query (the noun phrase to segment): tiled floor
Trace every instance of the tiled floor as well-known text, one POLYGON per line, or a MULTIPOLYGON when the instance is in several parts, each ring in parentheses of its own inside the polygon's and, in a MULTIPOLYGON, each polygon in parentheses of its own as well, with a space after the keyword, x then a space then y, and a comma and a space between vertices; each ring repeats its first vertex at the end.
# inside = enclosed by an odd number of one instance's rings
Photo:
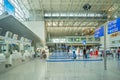
POLYGON ((108 60, 107 65, 107 69, 105 72, 104 68, 103 61, 93 62, 95 61, 91 62, 47 62, 43 60, 35 59, 37 60, 32 61, 27 63, 14 68, 13 69, 8 71, 1 74, 0 75, 0 80, 120 80, 120 60, 119 62, 116 60, 108 60))

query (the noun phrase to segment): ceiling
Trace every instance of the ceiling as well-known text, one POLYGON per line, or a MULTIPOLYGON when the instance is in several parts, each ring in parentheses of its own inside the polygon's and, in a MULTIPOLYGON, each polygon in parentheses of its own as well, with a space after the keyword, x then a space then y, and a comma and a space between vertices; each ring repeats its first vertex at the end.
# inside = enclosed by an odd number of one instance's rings
POLYGON ((93 35, 95 28, 98 27, 104 23, 108 20, 111 20, 119 16, 118 14, 120 14, 120 8, 119 10, 120 4, 120 0, 21 0, 25 6, 29 11, 31 16, 30 19, 31 20, 44 20, 45 22, 46 31, 49 36, 54 37, 66 36, 85 35, 93 35), (92 7, 90 9, 86 10, 82 7, 86 4, 88 4, 92 7))

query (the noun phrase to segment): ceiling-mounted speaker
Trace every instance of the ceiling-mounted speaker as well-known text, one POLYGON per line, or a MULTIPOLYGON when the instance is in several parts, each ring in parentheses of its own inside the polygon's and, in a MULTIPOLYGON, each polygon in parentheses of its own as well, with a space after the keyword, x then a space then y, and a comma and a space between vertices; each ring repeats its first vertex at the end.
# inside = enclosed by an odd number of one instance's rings
POLYGON ((91 9, 91 5, 87 3, 87 5, 86 3, 83 7, 84 10, 90 10, 91 9))

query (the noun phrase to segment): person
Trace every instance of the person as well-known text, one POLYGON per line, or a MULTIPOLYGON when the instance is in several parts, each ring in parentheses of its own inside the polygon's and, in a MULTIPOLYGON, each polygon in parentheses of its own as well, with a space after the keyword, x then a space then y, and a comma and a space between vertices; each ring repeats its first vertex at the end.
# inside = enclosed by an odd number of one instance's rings
POLYGON ((42 58, 46 59, 47 57, 46 52, 45 54, 45 50, 43 50, 42 53, 42 58))
POLYGON ((75 60, 77 56, 76 55, 75 50, 73 50, 73 57, 75 60))
POLYGON ((87 59, 89 57, 90 51, 91 50, 87 49, 86 53, 87 59))
POLYGON ((86 51, 85 47, 83 50, 83 58, 87 58, 86 51))
POLYGON ((91 47, 90 52, 91 57, 93 53, 93 49, 91 47))
POLYGON ((120 48, 119 46, 118 53, 118 60, 119 58, 120 52, 120 48))
POLYGON ((10 49, 10 53, 9 60, 8 62, 10 63, 8 63, 11 68, 12 64, 12 55, 13 53, 10 49))
POLYGON ((113 50, 113 56, 115 60, 116 54, 116 50, 113 50))
POLYGON ((98 54, 98 49, 96 49, 95 51, 95 55, 97 58, 98 54))
POLYGON ((81 47, 80 52, 80 56, 83 56, 83 49, 81 47))

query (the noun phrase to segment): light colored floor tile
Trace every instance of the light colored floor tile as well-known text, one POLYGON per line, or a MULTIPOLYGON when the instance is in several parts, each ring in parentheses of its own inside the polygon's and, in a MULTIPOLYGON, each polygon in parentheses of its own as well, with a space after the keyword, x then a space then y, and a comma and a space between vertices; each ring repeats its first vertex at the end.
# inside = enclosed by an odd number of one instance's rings
POLYGON ((108 60, 107 65, 107 69, 105 72, 104 68, 103 61, 93 62, 47 62, 43 60, 37 59, 35 60, 34 60, 25 64, 21 65, 17 67, 15 67, 15 68, 3 73, 4 74, 0 74, 0 80, 120 80, 120 60, 119 62, 116 60, 108 60))

